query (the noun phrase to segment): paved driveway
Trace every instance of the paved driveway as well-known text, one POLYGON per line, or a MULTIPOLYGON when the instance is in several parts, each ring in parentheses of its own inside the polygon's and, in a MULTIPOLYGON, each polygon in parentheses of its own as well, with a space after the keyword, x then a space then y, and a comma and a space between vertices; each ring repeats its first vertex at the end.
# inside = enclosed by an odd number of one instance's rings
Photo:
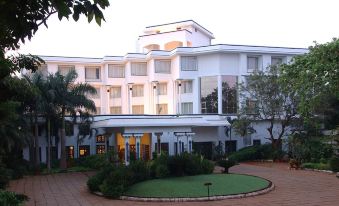
POLYGON ((266 164, 260 165, 242 164, 232 168, 231 172, 256 175, 271 180, 276 186, 275 190, 267 194, 249 198, 206 202, 167 203, 154 203, 111 200, 96 196, 88 192, 86 185, 86 181, 88 177, 86 173, 69 173, 41 176, 33 176, 11 182, 10 186, 10 190, 25 194, 29 196, 31 200, 25 205, 42 205, 77 206, 82 205, 86 206, 95 205, 101 206, 112 205, 130 206, 147 205, 195 205, 193 206, 207 205, 216 206, 221 205, 225 206, 229 205, 236 206, 268 206, 272 205, 287 206, 317 205, 326 206, 339 206, 339 179, 333 175, 308 171, 302 171, 288 170, 286 164, 266 164))

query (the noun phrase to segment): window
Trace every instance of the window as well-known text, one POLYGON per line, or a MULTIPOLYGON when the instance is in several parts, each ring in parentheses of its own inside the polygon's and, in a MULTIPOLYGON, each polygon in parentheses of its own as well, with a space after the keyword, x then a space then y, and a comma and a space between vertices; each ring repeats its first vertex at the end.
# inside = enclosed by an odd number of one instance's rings
POLYGON ((105 145, 96 145, 96 154, 105 154, 105 145))
POLYGON ((168 114, 168 108, 167 104, 157 104, 156 107, 157 111, 156 111, 158 115, 161 115, 168 114))
POLYGON ((159 83, 157 86, 157 94, 160 95, 167 95, 167 83, 159 83))
POLYGON ((96 80, 94 81, 99 80, 100 80, 100 67, 85 67, 85 79, 88 80, 93 80, 91 81, 96 80))
POLYGON ((69 159, 73 159, 74 157, 74 146, 66 146, 66 151, 68 160, 69 159))
MULTIPOLYGON (((58 151, 56 146, 52 146, 50 147, 51 153, 51 160, 57 160, 58 158, 58 151)), ((48 157, 49 156, 48 153, 48 147, 46 147, 46 156, 48 157)))
POLYGON ((261 140, 259 139, 254 139, 253 142, 253 146, 257 146, 261 145, 261 140))
POLYGON ((247 57, 247 71, 250 72, 254 72, 259 70, 259 57, 247 57))
POLYGON ((109 64, 108 67, 108 77, 111 78, 124 78, 125 74, 125 66, 123 65, 119 65, 109 64))
POLYGON ((201 113, 218 113, 218 83, 217 76, 204 76, 206 77, 201 77, 200 80, 201 103, 201 113))
POLYGON ((134 76, 147 76, 147 63, 131 63, 131 75, 134 76))
POLYGON ((64 76, 72 70, 75 70, 75 66, 71 65, 59 65, 58 68, 58 72, 62 75, 64 76))
POLYGON ((144 85, 133 85, 132 88, 132 97, 143 97, 144 95, 144 85))
POLYGON ((110 92, 110 97, 113 98, 121 98, 121 87, 119 86, 114 86, 116 87, 111 87, 110 92))
POLYGON ((105 143, 105 139, 104 135, 97 135, 96 138, 96 143, 105 143))
POLYGON ((184 71, 197 71, 197 57, 193 56, 182 56, 181 59, 181 70, 184 71))
POLYGON ((110 113, 113 114, 122 114, 122 110, 121 106, 112 106, 114 107, 110 107, 110 113))
POLYGON ((283 63, 283 58, 281 57, 272 57, 271 60, 271 65, 275 66, 273 65, 279 65, 283 63))
POLYGON ((258 108, 257 101, 249 99, 247 99, 246 102, 246 113, 249 114, 257 114, 258 112, 258 108))
POLYGON ((171 60, 155 60, 154 65, 155 63, 155 73, 167 73, 167 74, 171 73, 171 60))
POLYGON ((100 90, 101 92, 101 89, 97 87, 98 88, 94 88, 96 89, 96 94, 92 94, 91 93, 90 98, 96 99, 100 99, 101 94, 100 90))
POLYGON ((227 75, 223 75, 222 78, 222 113, 225 114, 236 114, 237 112, 238 103, 237 92, 237 76, 227 75))
POLYGON ((192 89, 193 87, 192 80, 184 80, 186 81, 182 81, 181 84, 181 93, 183 94, 188 93, 192 93, 193 89, 192 89))
POLYGON ((193 102, 185 102, 181 103, 181 106, 182 114, 193 114, 193 102))
POLYGON ((132 105, 132 114, 144 114, 144 105, 132 105))
POLYGON ((90 155, 90 145, 80 145, 79 148, 79 155, 80 159, 81 157, 85 157, 90 155))

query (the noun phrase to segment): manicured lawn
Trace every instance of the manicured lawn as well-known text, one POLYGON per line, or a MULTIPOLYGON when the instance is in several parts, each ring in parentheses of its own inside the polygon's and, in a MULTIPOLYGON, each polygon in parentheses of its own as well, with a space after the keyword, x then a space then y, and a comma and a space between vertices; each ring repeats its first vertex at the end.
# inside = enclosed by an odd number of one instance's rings
POLYGON ((207 187, 203 184, 210 181, 212 184, 210 187, 210 195, 224 195, 244 193, 253 191, 261 189, 266 187, 270 184, 267 180, 257 177, 235 174, 212 174, 210 175, 204 175, 190 176, 151 180, 139 183, 134 185, 127 191, 125 195, 129 196, 146 197, 200 197, 207 196, 207 187))

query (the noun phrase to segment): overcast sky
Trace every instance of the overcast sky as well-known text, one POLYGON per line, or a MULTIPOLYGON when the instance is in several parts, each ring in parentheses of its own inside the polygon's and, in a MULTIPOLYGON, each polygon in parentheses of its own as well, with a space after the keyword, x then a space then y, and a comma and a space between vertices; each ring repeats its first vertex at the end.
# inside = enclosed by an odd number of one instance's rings
POLYGON ((48 21, 48 28, 41 27, 31 41, 27 41, 20 49, 20 53, 30 53, 38 55, 73 56, 90 57, 102 57, 106 55, 124 55, 129 52, 135 52, 136 40, 146 26, 192 19, 206 28, 214 34, 215 38, 212 43, 276 46, 295 47, 307 47, 315 41, 322 43, 330 41, 334 37, 339 37, 339 0, 166 0, 110 0, 111 6, 104 11, 106 21, 100 27, 93 21, 90 25, 83 16, 78 22, 65 20, 59 21, 56 15, 52 16, 48 21))

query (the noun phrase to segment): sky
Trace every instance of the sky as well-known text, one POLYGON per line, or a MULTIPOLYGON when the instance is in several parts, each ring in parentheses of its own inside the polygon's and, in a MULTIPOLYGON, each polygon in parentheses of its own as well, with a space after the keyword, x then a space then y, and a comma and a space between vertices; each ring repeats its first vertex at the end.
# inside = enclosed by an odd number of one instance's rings
POLYGON ((315 42, 322 43, 331 41, 333 37, 339 37, 339 0, 207 0, 110 0, 110 7, 103 12, 106 20, 99 27, 94 21, 89 24, 84 16, 77 22, 65 19, 60 22, 56 15, 50 17, 47 22, 48 28, 41 26, 33 38, 21 46, 19 52, 25 54, 61 56, 86 57, 122 56, 129 52, 135 52, 137 37, 142 34, 143 29, 147 26, 192 19, 213 33, 215 37, 211 44, 233 44, 290 47, 306 48, 315 42))

